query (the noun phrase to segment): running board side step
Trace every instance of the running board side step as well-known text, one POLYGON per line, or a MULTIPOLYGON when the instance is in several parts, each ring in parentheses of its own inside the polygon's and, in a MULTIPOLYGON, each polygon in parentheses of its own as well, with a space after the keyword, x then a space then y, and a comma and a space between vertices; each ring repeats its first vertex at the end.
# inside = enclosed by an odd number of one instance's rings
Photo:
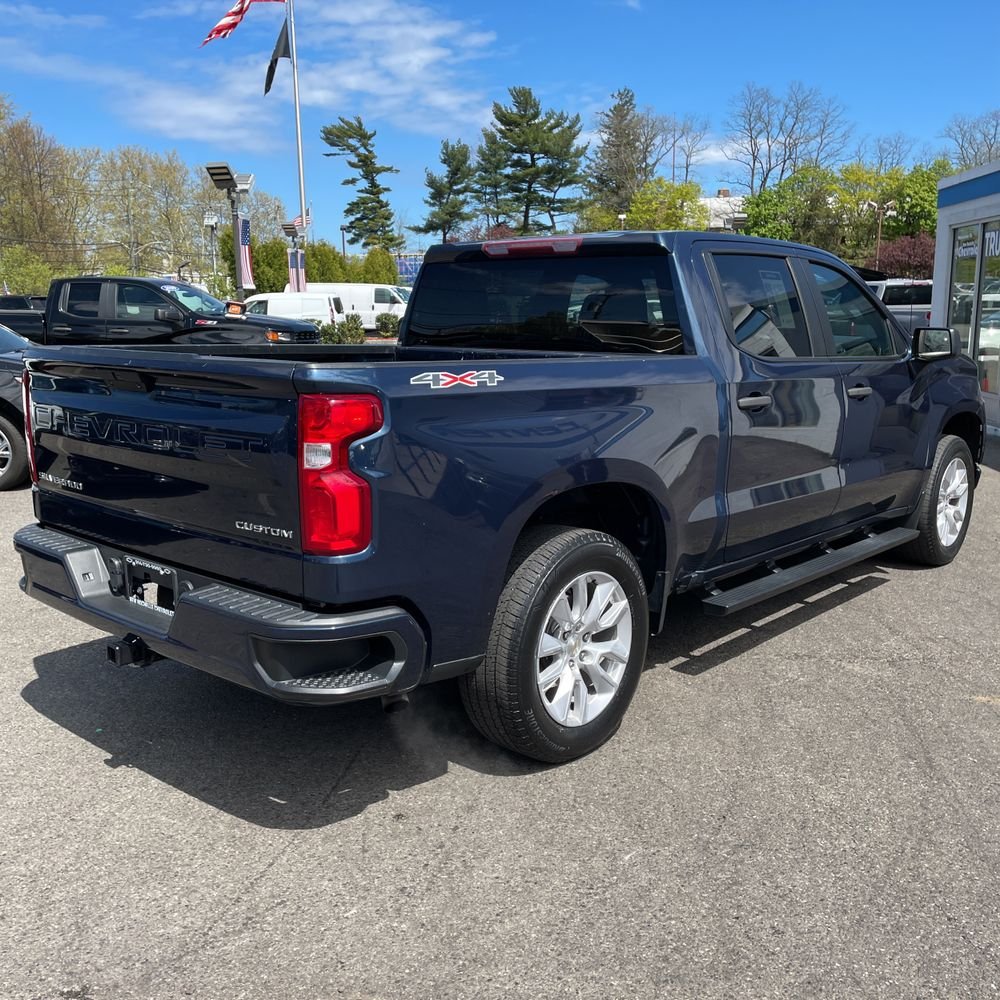
POLYGON ((812 559, 786 569, 775 568, 771 575, 724 591, 715 589, 701 602, 705 613, 712 616, 725 616, 847 567, 917 538, 919 532, 914 529, 899 527, 880 534, 873 534, 840 549, 826 551, 812 559))

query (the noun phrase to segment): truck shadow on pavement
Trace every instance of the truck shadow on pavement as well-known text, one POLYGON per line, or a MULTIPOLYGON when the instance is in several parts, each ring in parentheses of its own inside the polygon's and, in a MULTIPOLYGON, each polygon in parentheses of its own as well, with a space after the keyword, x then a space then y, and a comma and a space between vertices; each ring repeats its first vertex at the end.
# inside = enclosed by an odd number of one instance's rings
POLYGON ((514 777, 536 773, 544 766, 511 755, 483 739, 467 720, 454 684, 443 682, 414 691, 408 711, 386 716, 377 700, 326 708, 287 706, 167 659, 146 668, 115 668, 106 662, 104 639, 42 655, 35 659, 36 677, 21 691, 25 701, 39 713, 107 754, 104 765, 110 768, 135 768, 215 808, 251 823, 274 829, 314 829, 347 819, 388 798, 388 794, 445 776, 452 764, 495 777, 514 777))
MULTIPOLYGON (((146 668, 115 668, 105 661, 105 639, 41 655, 34 660, 37 677, 22 690, 23 699, 39 713, 107 754, 106 768, 135 768, 211 806, 255 825, 278 829, 313 829, 343 821, 388 798, 389 794, 445 776, 453 764, 496 778, 531 775, 545 767, 510 754, 483 739, 468 722, 453 683, 431 685, 414 691, 409 711, 386 716, 376 700, 328 708, 291 707, 166 659, 146 668)), ((696 677, 809 620, 888 582, 871 562, 799 588, 723 620, 704 616, 695 597, 683 596, 671 601, 663 634, 651 642, 646 669, 661 665, 696 677)))
POLYGON ((889 577, 877 575, 878 564, 870 562, 856 565, 723 618, 705 615, 696 595, 682 595, 672 600, 668 608, 663 631, 650 642, 646 670, 662 666, 690 676, 697 676, 753 650, 757 646, 837 607, 866 594, 889 582, 889 577))

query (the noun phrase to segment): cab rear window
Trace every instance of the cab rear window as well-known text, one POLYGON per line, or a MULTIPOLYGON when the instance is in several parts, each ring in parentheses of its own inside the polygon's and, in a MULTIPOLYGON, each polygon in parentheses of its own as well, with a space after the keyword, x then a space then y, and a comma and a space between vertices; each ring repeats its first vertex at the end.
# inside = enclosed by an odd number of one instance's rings
POLYGON ((576 256, 465 260, 424 264, 417 294, 413 297, 407 331, 407 344, 577 352, 684 353, 684 342, 668 259, 661 256, 576 256))

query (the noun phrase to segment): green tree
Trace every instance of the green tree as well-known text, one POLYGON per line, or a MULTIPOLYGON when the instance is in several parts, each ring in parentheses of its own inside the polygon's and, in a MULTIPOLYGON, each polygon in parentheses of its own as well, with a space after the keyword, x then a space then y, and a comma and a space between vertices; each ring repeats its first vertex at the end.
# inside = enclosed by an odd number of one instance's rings
POLYGON ((364 258, 359 281, 368 283, 390 284, 394 285, 399 283, 398 269, 394 257, 386 249, 379 247, 373 247, 364 258))
POLYGON ((662 178, 654 178, 643 185, 633 198, 627 213, 627 224, 630 229, 653 230, 706 229, 709 221, 708 210, 700 201, 701 189, 696 182, 673 184, 662 178))
POLYGON ((579 189, 584 179, 582 164, 587 148, 586 144, 576 145, 582 128, 579 115, 569 116, 561 115, 548 134, 545 150, 546 161, 539 186, 543 208, 549 219, 549 228, 554 231, 557 227, 557 219, 579 210, 581 203, 579 189))
POLYGON ((272 239, 257 243, 251 239, 252 265, 257 292, 282 292, 288 282, 287 244, 284 240, 272 239))
POLYGON ((837 176, 825 168, 811 166, 802 168, 784 180, 747 198, 744 204, 747 221, 744 231, 751 235, 779 239, 789 239, 813 245, 836 252, 840 251, 843 235, 843 223, 836 197, 837 176))
POLYGON ((508 152, 494 129, 485 127, 482 131, 483 140, 477 149, 474 184, 475 192, 481 212, 485 220, 485 228, 489 229, 506 223, 510 217, 512 210, 507 197, 507 184, 506 169, 508 161, 508 152))
POLYGON ((633 90, 624 88, 612 94, 614 102, 610 108, 597 114, 597 144, 588 164, 587 192, 602 215, 616 216, 627 210, 635 194, 644 183, 652 178, 642 150, 640 119, 633 90))
POLYGON ((54 275, 52 267, 38 255, 23 246, 14 245, 5 247, 0 246, 0 286, 6 283, 13 294, 45 294, 54 275))
POLYGON ((341 282, 349 280, 346 262, 342 256, 329 242, 320 240, 305 246, 307 280, 311 282, 341 282))
POLYGON ((916 164, 901 178, 894 192, 896 204, 896 216, 887 218, 883 233, 883 237, 916 236, 921 233, 935 235, 937 220, 937 186, 939 181, 954 172, 950 162, 944 158, 939 158, 928 164, 916 164))
POLYGON ((564 190, 580 182, 580 166, 586 148, 574 145, 581 129, 579 116, 551 110, 543 112, 537 98, 529 87, 510 87, 511 105, 493 104, 494 131, 507 160, 504 175, 504 200, 518 220, 516 228, 521 235, 554 228, 556 215, 571 210, 571 200, 565 198, 564 190), (548 224, 539 220, 538 215, 549 216, 548 224))
POLYGON ((447 243, 449 236, 455 228, 473 219, 476 212, 469 210, 469 199, 473 189, 474 170, 471 160, 471 151, 468 145, 460 141, 453 143, 443 139, 441 146, 440 161, 446 170, 441 174, 434 174, 429 169, 425 171, 425 183, 429 191, 424 201, 431 210, 423 224, 419 226, 409 227, 413 232, 423 234, 441 233, 441 243, 447 243))
POLYGON ((373 144, 377 133, 366 129, 359 115, 352 120, 341 116, 338 124, 324 126, 321 133, 324 142, 333 148, 334 152, 323 155, 346 157, 347 166, 358 175, 345 178, 341 184, 358 188, 357 195, 344 209, 350 242, 368 248, 379 246, 391 251, 402 249, 405 240, 394 231, 394 215, 385 197, 391 190, 379 180, 383 175, 399 172, 396 168, 378 163, 373 144))

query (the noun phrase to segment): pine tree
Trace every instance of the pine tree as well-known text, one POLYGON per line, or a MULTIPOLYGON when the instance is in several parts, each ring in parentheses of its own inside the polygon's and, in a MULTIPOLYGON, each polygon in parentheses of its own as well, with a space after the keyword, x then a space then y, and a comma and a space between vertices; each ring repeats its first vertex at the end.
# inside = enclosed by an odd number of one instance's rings
POLYGON ((483 140, 477 150, 474 185, 480 209, 488 229, 504 224, 510 216, 510 207, 506 197, 507 181, 505 172, 508 160, 507 152, 493 128, 482 129, 483 140))
POLYGON ((440 233, 442 243, 448 242, 449 236, 457 226, 470 221, 475 217, 475 212, 469 210, 469 197, 473 189, 474 169, 471 162, 471 151, 468 145, 460 141, 453 143, 443 139, 441 146, 440 161, 446 170, 441 174, 434 174, 428 169, 425 173, 425 183, 429 192, 424 202, 431 210, 423 224, 409 228, 414 232, 423 234, 440 233))
POLYGON ((635 194, 652 175, 648 170, 641 134, 641 116, 636 106, 634 92, 627 87, 612 94, 614 102, 610 109, 597 113, 598 146, 589 161, 588 194, 603 209, 613 214, 626 212, 635 194))
POLYGON ((518 217, 517 230, 520 234, 555 229, 557 216, 573 209, 575 201, 565 195, 566 189, 578 185, 582 179, 579 169, 587 147, 574 145, 580 134, 580 118, 550 109, 543 112, 537 98, 529 87, 511 87, 511 103, 508 107, 494 101, 493 110, 497 143, 507 159, 504 174, 504 201, 510 212, 518 217), (540 215, 549 217, 547 223, 538 219, 540 215))
POLYGON ((393 212, 384 196, 391 190, 379 181, 383 174, 399 172, 396 168, 378 164, 372 144, 377 132, 365 129, 360 115, 351 120, 341 117, 338 124, 324 126, 321 133, 323 140, 335 150, 324 156, 347 156, 347 166, 359 174, 342 180, 343 185, 356 186, 362 181, 355 198, 344 208, 350 241, 368 248, 379 246, 391 251, 401 250, 405 240, 394 230, 393 212))
POLYGON ((529 87, 511 87, 509 91, 512 103, 508 107, 494 101, 493 112, 498 138, 506 154, 506 192, 519 217, 518 232, 524 235, 541 229, 534 217, 539 212, 544 211, 545 205, 540 189, 545 171, 544 151, 549 123, 548 116, 543 114, 539 102, 529 87))
POLYGON ((557 217, 575 212, 581 207, 579 195, 565 193, 580 186, 584 179, 581 167, 587 145, 575 145, 581 130, 581 121, 578 114, 571 118, 562 113, 555 116, 550 127, 545 149, 546 163, 540 186, 546 213, 549 218, 549 227, 554 231, 557 226, 557 217))

